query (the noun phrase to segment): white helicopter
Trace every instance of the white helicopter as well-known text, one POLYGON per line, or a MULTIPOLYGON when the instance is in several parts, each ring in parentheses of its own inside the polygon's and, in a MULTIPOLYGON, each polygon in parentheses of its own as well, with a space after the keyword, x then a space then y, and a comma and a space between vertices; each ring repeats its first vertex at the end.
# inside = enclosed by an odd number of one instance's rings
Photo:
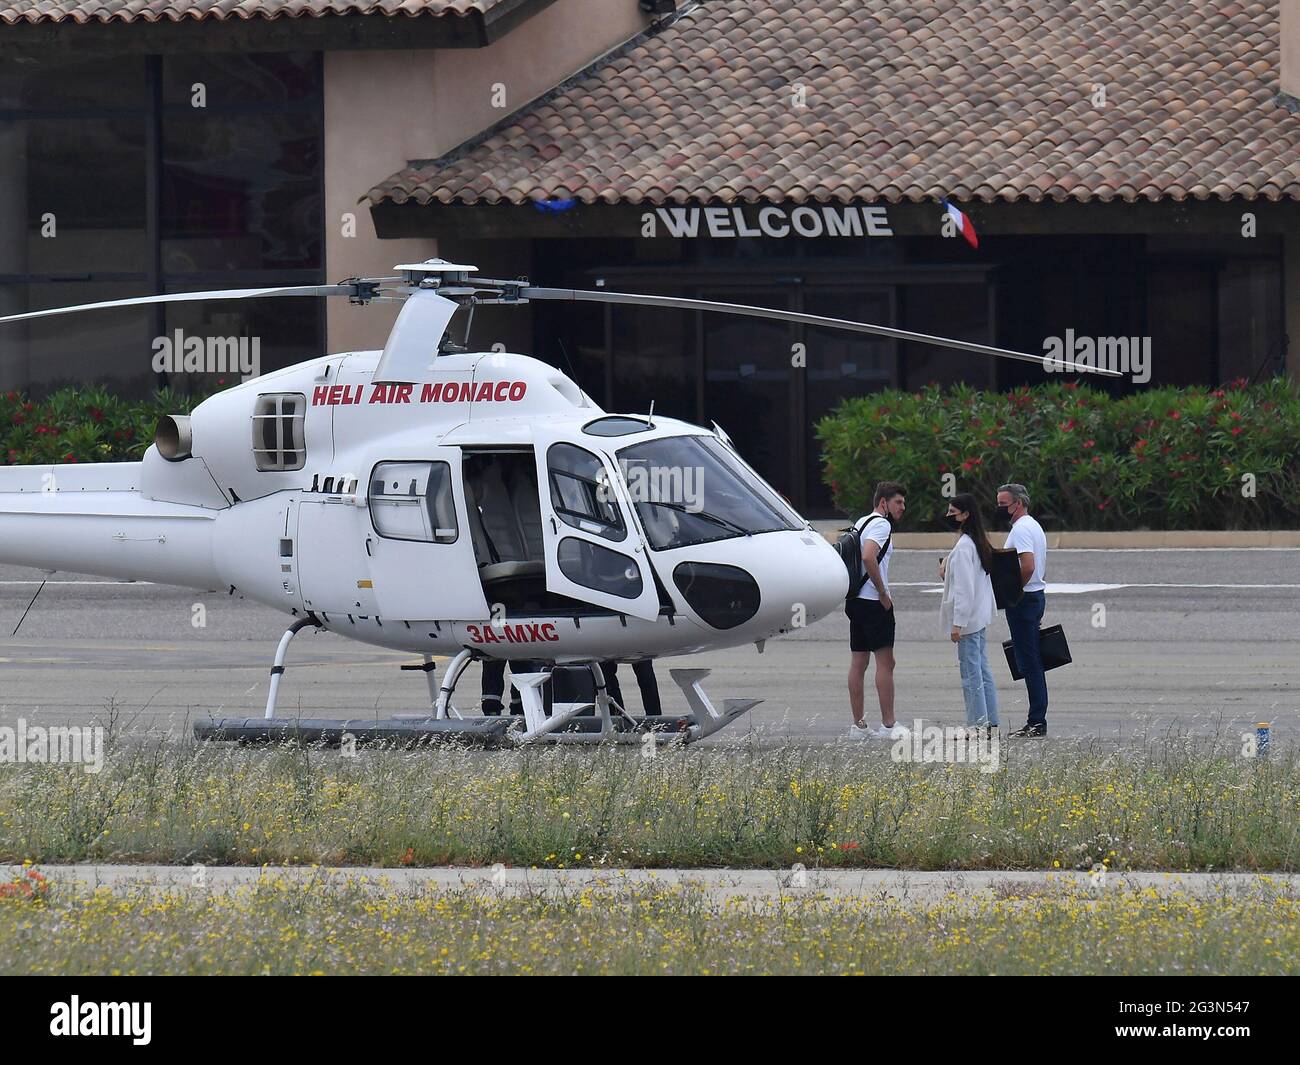
POLYGON ((0 317, 1 323, 100 309, 158 303, 305 296, 405 302, 383 350, 326 356, 255 378, 162 421, 141 463, 0 467, 0 562, 247 595, 294 618, 276 649, 264 718, 207 720, 195 726, 200 738, 262 741, 292 738, 330 743, 452 736, 485 742, 693 742, 716 733, 759 701, 728 698, 717 708, 700 686, 708 669, 672 669, 690 714, 636 719, 609 697, 599 662, 631 662, 763 642, 840 607, 848 578, 838 553, 737 454, 724 432, 653 415, 609 415, 562 372, 528 355, 467 351, 474 306, 569 300, 715 311, 832 327, 1043 364, 1044 357, 881 326, 746 306, 658 296, 548 288, 473 277, 476 267, 434 260, 395 267, 398 276, 348 280, 336 285, 189 293, 120 300, 0 317), (431 710, 386 721, 276 718, 277 694, 291 640, 307 627, 423 656, 429 687, 431 710), (512 675, 523 717, 464 717, 451 702, 458 681, 470 662, 487 658, 585 666, 594 679, 595 701, 545 704, 546 669, 512 675), (459 344, 447 329, 462 307, 469 317, 459 344), (439 687, 434 656, 452 656, 439 687), (688 501, 681 490, 685 476, 699 489, 688 501))

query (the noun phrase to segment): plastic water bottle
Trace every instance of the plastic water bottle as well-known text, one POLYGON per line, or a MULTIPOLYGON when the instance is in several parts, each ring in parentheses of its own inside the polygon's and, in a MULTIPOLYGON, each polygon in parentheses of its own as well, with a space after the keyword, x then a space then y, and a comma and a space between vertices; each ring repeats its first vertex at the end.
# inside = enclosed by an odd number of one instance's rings
POLYGON ((1257 757, 1262 757, 1267 755, 1269 747, 1271 734, 1271 728, 1270 723, 1265 722, 1257 723, 1256 730, 1256 747, 1257 757))

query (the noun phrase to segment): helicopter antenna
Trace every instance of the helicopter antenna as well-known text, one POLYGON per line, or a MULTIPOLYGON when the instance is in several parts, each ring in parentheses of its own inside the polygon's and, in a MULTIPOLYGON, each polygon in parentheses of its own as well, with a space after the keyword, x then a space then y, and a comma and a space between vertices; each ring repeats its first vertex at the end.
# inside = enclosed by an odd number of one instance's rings
POLYGON ((10 638, 17 636, 18 632, 33 606, 46 585, 48 578, 41 582, 27 608, 19 620, 10 638))
POLYGON ((570 357, 562 337, 557 336, 556 339, 569 372, 570 377, 585 392, 574 365, 570 357))
POLYGON ((653 429, 654 427, 653 418, 655 402, 652 398, 650 405, 649 412, 647 418, 648 428, 653 429))

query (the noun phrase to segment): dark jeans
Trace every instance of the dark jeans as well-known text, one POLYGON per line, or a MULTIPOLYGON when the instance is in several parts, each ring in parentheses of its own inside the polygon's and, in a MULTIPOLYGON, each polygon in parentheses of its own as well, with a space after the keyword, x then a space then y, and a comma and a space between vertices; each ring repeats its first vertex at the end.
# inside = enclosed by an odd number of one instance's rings
MULTIPOLYGON (((638 684, 645 715, 656 716, 662 713, 659 691, 652 660, 645 660, 634 663, 632 668, 638 684)), ((626 709, 617 675, 617 662, 604 662, 602 667, 608 695, 617 703, 626 709)))
POLYGON ((1028 725, 1045 727, 1048 704, 1048 694, 1039 646, 1039 629, 1045 607, 1044 591, 1025 592, 1020 602, 1005 611, 1019 670, 1024 678, 1029 698, 1028 725))
MULTIPOLYGON (((562 702, 594 702, 596 697, 594 682, 590 671, 584 667, 557 667, 554 673, 553 687, 556 700, 562 702)), ((660 715, 662 711, 657 683, 652 661, 642 661, 633 665, 646 715, 660 715)), ((603 661, 600 666, 605 681, 607 694, 620 706, 627 710, 617 675, 618 664, 613 661, 603 661)))
MULTIPOLYGON (((481 687, 483 712, 490 716, 499 716, 502 712, 505 687, 505 677, 506 661, 498 659, 483 659, 481 687)), ((544 663, 527 660, 509 661, 512 673, 537 672, 544 669, 544 663)), ((520 696, 517 690, 511 685, 510 704, 510 714, 515 715, 522 715, 523 711, 520 696)), ((549 716, 551 700, 548 685, 544 690, 544 703, 549 716)))

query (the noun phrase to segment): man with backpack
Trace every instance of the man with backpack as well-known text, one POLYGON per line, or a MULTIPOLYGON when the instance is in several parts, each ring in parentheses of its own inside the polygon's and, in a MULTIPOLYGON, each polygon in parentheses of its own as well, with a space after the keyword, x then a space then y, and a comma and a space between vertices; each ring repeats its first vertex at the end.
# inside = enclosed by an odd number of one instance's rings
POLYGON ((905 490, 899 483, 886 481, 878 484, 873 492, 873 509, 841 537, 841 552, 848 548, 849 560, 855 560, 852 548, 856 539, 860 564, 856 571, 850 566, 850 585, 845 610, 850 622, 851 663, 848 674, 848 688, 853 722, 848 733, 851 739, 893 739, 900 728, 895 722, 893 685, 895 624, 892 599, 889 592, 888 575, 894 524, 901 519, 906 507, 905 490), (876 657, 875 684, 880 705, 881 727, 871 730, 864 722, 864 680, 873 652, 876 657))

